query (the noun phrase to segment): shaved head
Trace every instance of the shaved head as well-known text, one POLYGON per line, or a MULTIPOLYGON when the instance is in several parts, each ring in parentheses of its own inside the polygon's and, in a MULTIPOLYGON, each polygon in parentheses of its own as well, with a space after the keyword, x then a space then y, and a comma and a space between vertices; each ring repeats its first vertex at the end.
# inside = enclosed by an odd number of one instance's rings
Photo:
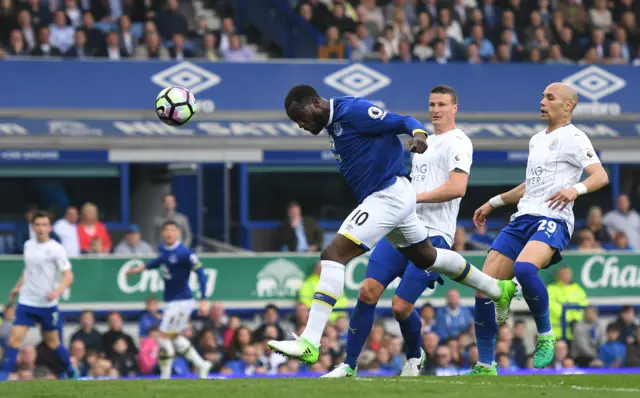
POLYGON ((565 101, 569 101, 572 102, 572 112, 578 104, 579 97, 578 99, 578 94, 574 87, 565 83, 560 82, 556 82, 551 84, 547 88, 547 90, 552 90, 561 98, 565 101))
POLYGON ((578 94, 574 87, 562 82, 555 82, 545 87, 540 104, 541 117, 548 122, 549 130, 565 125, 571 122, 572 114, 578 103, 578 94))

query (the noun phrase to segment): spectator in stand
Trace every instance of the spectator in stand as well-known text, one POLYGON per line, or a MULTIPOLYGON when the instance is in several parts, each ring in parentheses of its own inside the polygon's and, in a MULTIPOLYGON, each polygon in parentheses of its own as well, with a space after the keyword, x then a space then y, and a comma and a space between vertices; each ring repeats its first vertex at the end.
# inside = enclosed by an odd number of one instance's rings
POLYGON ((133 56, 136 46, 137 39, 131 31, 131 21, 128 15, 122 15, 118 21, 118 30, 120 45, 127 58, 133 56))
MULTIPOLYGON (((556 281, 548 285, 549 301, 549 313, 552 330, 559 339, 562 335, 562 323, 561 321, 563 308, 566 305, 571 305, 588 306, 588 301, 586 293, 582 287, 573 281, 573 277, 572 270, 567 267, 560 267, 557 272, 556 277, 556 281)), ((584 314, 583 309, 572 309, 566 311, 566 321, 568 326, 566 332, 566 339, 570 341, 574 339, 572 331, 574 323, 582 321, 584 314)))
POLYGON ((22 254, 25 242, 31 239, 35 239, 35 234, 31 227, 31 220, 34 213, 38 210, 37 206, 33 204, 28 204, 26 208, 24 215, 24 221, 18 222, 15 227, 14 236, 15 247, 14 254, 22 254))
POLYGON ((580 230, 579 234, 578 247, 578 251, 586 253, 595 253, 604 252, 604 250, 601 246, 599 242, 595 240, 594 233, 590 230, 585 228, 585 229, 580 230))
POLYGON ((527 350, 525 342, 526 326, 524 320, 517 320, 514 324, 513 334, 513 338, 511 342, 511 354, 514 360, 515 365, 521 368, 525 368, 527 359, 527 350))
POLYGON ((257 342, 263 341, 265 338, 265 330, 269 327, 274 327, 277 332, 277 338, 269 339, 279 341, 284 340, 285 334, 283 330, 278 323, 279 323, 279 310, 274 304, 270 304, 265 307, 263 314, 263 322, 254 332, 253 336, 253 340, 257 342))
POLYGON ((290 202, 287 208, 287 220, 281 223, 276 233, 276 245, 273 250, 304 252, 316 252, 320 251, 323 240, 323 232, 318 226, 314 218, 303 216, 300 205, 296 202, 290 202))
POLYGON ((425 303, 420 310, 420 315, 422 322, 422 333, 424 334, 437 331, 436 330, 435 310, 430 303, 425 303))
POLYGON ((69 352, 71 361, 78 370, 81 376, 86 376, 90 367, 86 361, 87 352, 85 344, 82 340, 76 339, 71 342, 69 352))
POLYGON ((8 54, 12 56, 26 56, 30 54, 24 42, 21 32, 17 29, 13 29, 10 34, 9 45, 7 46, 8 54))
POLYGON ((210 307, 208 317, 203 320, 202 330, 211 330, 214 334, 217 346, 227 346, 225 339, 230 321, 229 317, 226 315, 224 307, 221 302, 214 302, 210 307))
POLYGON ((251 331, 248 327, 241 326, 236 330, 229 346, 226 351, 224 360, 225 362, 235 360, 240 358, 245 349, 253 344, 251 331))
POLYGON ((159 308, 159 302, 156 297, 150 296, 152 297, 148 297, 145 303, 145 311, 140 318, 139 325, 139 337, 143 338, 148 336, 149 332, 154 328, 158 328, 161 322, 162 318, 162 313, 159 308))
POLYGON ((64 9, 65 15, 73 28, 77 28, 82 25, 83 15, 82 9, 78 6, 78 0, 64 0, 64 9))
POLYGON ((163 46, 161 42, 160 37, 156 32, 152 32, 145 35, 144 44, 139 45, 136 49, 135 54, 135 58, 137 59, 150 60, 148 59, 168 60, 170 57, 169 51, 163 46))
POLYGON ((620 330, 618 325, 614 323, 608 325, 606 330, 607 336, 606 342, 602 344, 599 350, 599 358, 603 363, 605 368, 617 368, 622 367, 625 362, 626 356, 626 344, 619 342, 620 330))
POLYGON ((321 59, 344 59, 345 52, 345 48, 343 43, 341 42, 339 29, 335 26, 329 26, 326 31, 325 35, 326 39, 326 45, 318 47, 318 57, 321 59))
POLYGON ((175 222, 181 231, 181 242, 187 247, 191 247, 192 241, 192 234, 190 224, 188 218, 183 214, 176 210, 177 206, 176 197, 172 194, 168 193, 164 195, 162 200, 163 204, 163 208, 162 213, 158 216, 154 217, 153 222, 155 229, 156 246, 160 244, 162 227, 166 222, 171 221, 175 222))
MULTIPOLYGON (((298 293, 299 297, 299 302, 303 304, 308 308, 311 308, 312 303, 316 288, 320 280, 320 275, 322 267, 321 263, 319 260, 315 266, 312 274, 305 280, 298 293)), ((330 316, 329 321, 332 324, 338 317, 346 315, 342 310, 348 308, 348 300, 344 292, 343 295, 338 299, 330 316)))
POLYGON ((445 300, 446 304, 445 307, 438 309, 436 313, 436 331, 441 340, 446 340, 450 338, 458 336, 469 329, 473 321, 473 316, 471 312, 468 308, 461 307, 460 302, 460 295, 457 289, 450 289, 447 293, 445 300))
MULTIPOLYGON (((241 322, 240 318, 236 316, 229 317, 228 325, 222 330, 223 342, 222 346, 226 351, 230 347, 236 332, 241 326, 241 322)), ((220 346, 219 344, 216 345, 220 346)))
POLYGON ((561 47, 557 44, 553 44, 550 48, 549 55, 545 61, 546 64, 556 64, 560 65, 569 64, 573 64, 573 61, 563 55, 561 47))
POLYGON ((459 371, 452 363, 452 354, 450 348, 446 346, 439 346, 436 351, 436 357, 435 376, 453 376, 458 375, 459 371))
POLYGON ((80 29, 75 32, 75 38, 74 45, 63 55, 68 58, 81 59, 85 59, 88 57, 92 57, 96 55, 96 52, 88 46, 86 34, 84 30, 80 29))
POLYGON ((474 25, 471 31, 471 37, 466 38, 464 44, 468 46, 473 43, 478 47, 478 54, 484 61, 491 59, 495 54, 494 46, 484 35, 484 28, 480 25, 474 25))
POLYGON ((188 33, 188 22, 186 18, 178 9, 178 0, 167 0, 166 10, 158 14, 155 21, 159 33, 164 40, 170 40, 175 33, 179 33, 184 35, 188 33))
POLYGON ((59 237, 68 257, 72 258, 80 256, 80 247, 78 233, 78 209, 74 206, 70 206, 65 211, 64 218, 58 220, 54 223, 53 228, 54 231, 59 237))
POLYGON ((612 14, 608 7, 606 0, 595 0, 594 7, 589 10, 589 18, 592 26, 597 29, 602 29, 606 34, 610 31, 613 25, 613 19, 612 14))
POLYGON ((550 366, 555 369, 560 369, 564 368, 564 362, 568 359, 569 353, 569 347, 566 341, 560 340, 556 342, 554 358, 550 366))
POLYGON ((591 306, 585 309, 583 321, 577 323, 574 327, 573 331, 574 337, 573 342, 571 347, 572 351, 572 357, 578 367, 585 368, 590 367, 592 362, 598 358, 600 344, 605 341, 606 332, 604 327, 598 322, 598 308, 591 306))
POLYGON ((611 241, 611 235, 607 228, 603 223, 601 207, 594 206, 589 209, 587 217, 587 221, 585 227, 590 230, 594 235, 595 239, 602 244, 607 243, 611 241))
POLYGON ((636 210, 632 208, 629 198, 626 194, 621 194, 617 200, 617 209, 611 211, 606 214, 603 220, 604 225, 612 232, 623 232, 626 234, 629 241, 629 245, 635 250, 640 250, 640 216, 636 210))
POLYGON ((636 328, 636 334, 635 338, 633 342, 627 344, 627 353, 625 367, 633 367, 637 368, 640 367, 640 328, 636 328))
POLYGON ((620 314, 616 320, 614 324, 618 327, 619 333, 619 341, 624 344, 632 343, 638 327, 639 329, 638 322, 635 318, 635 311, 633 307, 626 305, 622 309, 620 314))
POLYGON ((131 225, 127 230, 126 234, 118 245, 114 248, 114 254, 132 256, 140 256, 151 255, 155 253, 152 247, 146 242, 142 240, 140 229, 135 225, 131 225))
POLYGON ((186 46, 183 35, 179 33, 174 33, 173 38, 172 45, 169 50, 171 58, 178 61, 182 61, 186 58, 192 58, 196 55, 190 48, 186 46))
POLYGON ((54 23, 50 27, 50 44, 59 49, 61 53, 64 53, 70 49, 74 42, 74 27, 67 25, 67 18, 63 10, 57 10, 54 17, 54 23))
POLYGON ((105 43, 105 36, 103 32, 99 29, 95 27, 95 20, 93 14, 90 12, 85 12, 83 18, 84 23, 82 29, 86 32, 87 40, 87 50, 92 56, 96 56, 104 51, 105 43))
POLYGON ((113 312, 108 315, 109 330, 102 336, 102 350, 108 358, 115 353, 114 349, 114 345, 119 339, 123 339, 127 346, 126 352, 136 355, 138 350, 134 342, 133 338, 122 330, 123 326, 123 320, 121 314, 118 312, 113 312))
POLYGON ((151 328, 148 332, 147 336, 142 339, 141 338, 139 352, 137 358, 137 362, 140 373, 144 375, 151 374, 157 364, 159 357, 159 347, 157 343, 158 332, 158 328, 151 328))
POLYGON ((222 22, 222 28, 220 34, 220 52, 223 53, 230 47, 231 36, 236 33, 234 22, 232 18, 224 18, 222 22))
POLYGON ((80 222, 78 225, 78 232, 80 248, 81 252, 85 253, 91 251, 91 244, 95 237, 101 242, 102 253, 110 253, 112 245, 111 239, 105 226, 98 218, 98 209, 96 205, 90 202, 86 202, 81 208, 80 222))
POLYGON ((31 15, 28 10, 22 9, 18 15, 18 19, 19 29, 22 35, 27 51, 27 53, 31 53, 35 47, 37 43, 36 35, 36 30, 32 23, 31 15))
POLYGON ((136 357, 137 351, 134 355, 128 348, 128 342, 122 337, 116 340, 113 345, 111 354, 108 358, 112 363, 114 367, 122 377, 127 376, 136 376, 139 372, 136 357))
POLYGON ((620 251, 634 251, 629 244, 627 236, 624 232, 617 232, 614 237, 613 242, 609 243, 603 245, 603 248, 607 250, 620 251))
POLYGON ((128 55, 124 48, 121 47, 121 44, 117 32, 112 31, 107 33, 106 40, 106 47, 103 52, 100 56, 108 58, 109 60, 116 61, 127 58, 128 55))
POLYGON ((241 44, 240 37, 236 34, 231 34, 229 42, 229 47, 225 50, 223 52, 224 59, 228 61, 239 62, 253 61, 254 55, 249 48, 241 44))
POLYGON ((572 61, 579 61, 582 53, 578 40, 575 38, 574 33, 572 28, 568 26, 563 26, 560 32, 560 36, 557 43, 560 47, 564 55, 572 61))
POLYGON ((92 311, 84 311, 81 315, 79 320, 80 326, 78 330, 71 336, 71 343, 75 340, 81 340, 84 344, 87 350, 99 351, 102 347, 102 335, 95 328, 95 318, 92 311))
POLYGON ((239 359, 230 361, 225 364, 221 372, 224 374, 232 374, 250 376, 256 374, 266 373, 265 367, 258 360, 258 353, 256 347, 253 345, 247 345, 242 351, 242 353, 239 359))
POLYGON ((203 58, 209 61, 214 61, 212 62, 218 61, 220 57, 216 48, 216 36, 212 32, 208 32, 204 34, 202 42, 202 46, 197 55, 198 57, 203 58))
POLYGON ((378 36, 382 31, 384 27, 385 23, 384 15, 381 8, 376 5, 376 0, 362 0, 361 5, 358 10, 358 14, 365 16, 361 20, 367 27, 373 36, 378 36))

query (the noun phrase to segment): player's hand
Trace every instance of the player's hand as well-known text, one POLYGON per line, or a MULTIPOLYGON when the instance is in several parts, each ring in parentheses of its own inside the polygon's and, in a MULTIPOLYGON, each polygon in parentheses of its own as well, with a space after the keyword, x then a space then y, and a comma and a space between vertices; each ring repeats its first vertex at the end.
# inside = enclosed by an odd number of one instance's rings
POLYGON ((486 203, 476 210, 474 214, 473 221, 474 225, 477 227, 485 225, 486 221, 486 217, 492 212, 494 208, 493 207, 489 202, 486 202, 486 203))
MULTIPOLYGON (((434 289, 436 288, 436 282, 442 286, 443 284, 444 286, 444 279, 438 274, 437 273, 437 278, 433 278, 429 280, 428 284, 428 288, 433 290, 434 289)), ((434 276, 436 275, 432 275, 430 276, 434 276)))
POLYGON ((206 316, 208 313, 209 307, 208 303, 206 299, 201 299, 199 303, 198 310, 198 315, 201 316, 206 316))
POLYGON ((139 273, 143 271, 144 270, 144 266, 139 266, 128 269, 125 273, 125 275, 129 276, 130 275, 134 275, 139 273))
POLYGON ((568 204, 574 201, 579 195, 576 189, 572 187, 570 187, 560 191, 547 199, 549 203, 548 207, 553 210, 559 207, 559 212, 566 208, 568 204))
POLYGON ((50 301, 52 301, 56 299, 60 296, 60 293, 54 290, 54 291, 49 292, 47 295, 47 299, 50 301))
POLYGON ((417 133, 409 141, 410 152, 415 153, 421 154, 425 152, 427 150, 428 146, 425 135, 421 133, 417 133))
POLYGON ((13 288, 15 289, 12 289, 9 295, 9 301, 10 303, 14 303, 15 301, 15 299, 19 292, 19 289, 13 288))

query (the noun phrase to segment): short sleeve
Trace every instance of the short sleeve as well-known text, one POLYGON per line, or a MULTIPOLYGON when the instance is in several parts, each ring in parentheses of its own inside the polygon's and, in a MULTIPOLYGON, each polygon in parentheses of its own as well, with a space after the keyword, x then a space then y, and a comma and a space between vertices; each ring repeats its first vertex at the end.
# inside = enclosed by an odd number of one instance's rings
POLYGON ((573 143, 569 161, 573 164, 582 168, 583 169, 593 164, 600 163, 600 161, 594 148, 589 138, 582 132, 574 133, 574 141, 573 143))
POLYGON ((57 246, 55 251, 54 258, 55 264, 57 268, 60 272, 65 272, 63 271, 71 270, 72 267, 65 250, 62 246, 57 246))
POLYGON ((472 163, 473 151, 473 147, 471 141, 468 139, 456 137, 451 144, 447 153, 448 159, 448 171, 452 171, 458 168, 469 175, 472 163))

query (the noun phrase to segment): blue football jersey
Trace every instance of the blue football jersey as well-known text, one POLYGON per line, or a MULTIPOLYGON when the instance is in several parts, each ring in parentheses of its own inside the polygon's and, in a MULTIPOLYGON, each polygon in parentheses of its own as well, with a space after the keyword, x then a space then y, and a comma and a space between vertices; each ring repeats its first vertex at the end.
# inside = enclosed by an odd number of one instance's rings
POLYGON ((191 272, 201 268, 201 264, 197 256, 180 242, 178 242, 172 246, 168 247, 160 244, 158 257, 146 264, 146 269, 153 269, 158 268, 161 276, 164 280, 164 292, 163 297, 165 302, 180 300, 192 299, 193 295, 189 285, 189 280, 191 272))
POLYGON ((406 134, 413 136, 414 132, 421 132, 426 134, 423 125, 413 117, 400 115, 381 109, 365 99, 354 97, 339 97, 330 99, 331 112, 327 128, 332 151, 337 161, 339 170, 361 202, 372 193, 382 190, 393 184, 398 176, 408 176, 409 172, 406 168, 404 163, 404 149, 398 134, 406 134))

